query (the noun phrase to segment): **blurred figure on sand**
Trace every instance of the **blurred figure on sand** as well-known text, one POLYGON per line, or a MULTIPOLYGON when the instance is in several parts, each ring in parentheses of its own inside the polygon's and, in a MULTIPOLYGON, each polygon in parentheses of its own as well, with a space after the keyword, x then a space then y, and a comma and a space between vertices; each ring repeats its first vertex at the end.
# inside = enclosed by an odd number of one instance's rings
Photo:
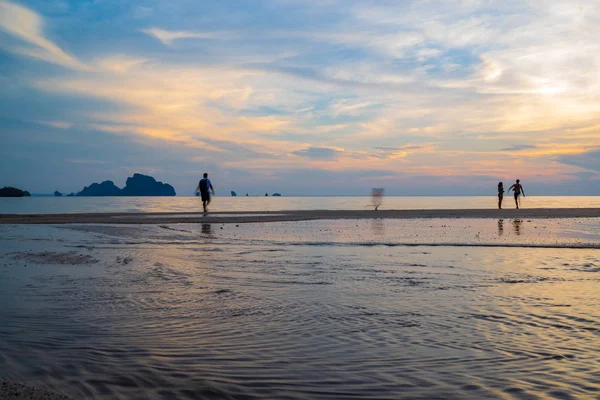
POLYGON ((498 208, 501 209, 502 207, 503 195, 504 193, 503 182, 499 182, 498 185, 498 208))
POLYGON ((372 190, 372 199, 373 205, 375 210, 378 210, 379 207, 382 203, 383 199, 384 189, 382 188, 375 188, 373 189, 372 190))
POLYGON ((211 191, 214 196, 214 188, 210 180, 207 173, 204 173, 202 178, 199 182, 196 192, 199 192, 201 196, 203 205, 203 209, 205 213, 208 211, 207 208, 211 201, 211 191))
POLYGON ((525 197, 524 189, 520 183, 520 179, 517 179, 515 184, 511 185, 511 186, 508 190, 509 193, 512 189, 514 192, 514 200, 515 198, 516 209, 519 209, 519 197, 522 193, 523 197, 525 197))

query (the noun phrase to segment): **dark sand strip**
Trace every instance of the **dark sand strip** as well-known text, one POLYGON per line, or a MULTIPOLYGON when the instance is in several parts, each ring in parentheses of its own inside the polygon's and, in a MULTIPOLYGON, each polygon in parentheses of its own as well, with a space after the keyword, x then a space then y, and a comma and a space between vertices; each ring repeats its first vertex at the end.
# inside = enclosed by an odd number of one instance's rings
POLYGON ((600 208, 547 208, 543 209, 510 209, 506 210, 488 209, 398 210, 305 210, 262 212, 216 212, 205 215, 201 213, 120 213, 68 214, 0 214, 0 224, 58 224, 81 223, 136 224, 202 223, 245 223, 316 220, 323 219, 369 219, 376 218, 399 219, 436 218, 595 218, 600 218, 600 208))
POLYGON ((42 390, 19 383, 0 380, 0 399, 7 400, 69 400, 66 396, 42 390))

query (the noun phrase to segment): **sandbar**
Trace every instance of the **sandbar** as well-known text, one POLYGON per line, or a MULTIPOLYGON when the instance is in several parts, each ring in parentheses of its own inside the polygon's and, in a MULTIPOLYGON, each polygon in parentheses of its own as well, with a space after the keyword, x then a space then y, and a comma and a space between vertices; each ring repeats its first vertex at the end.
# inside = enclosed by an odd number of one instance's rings
POLYGON ((439 209, 403 210, 297 210, 272 212, 254 211, 241 212, 231 211, 203 213, 199 212, 172 213, 97 213, 75 214, 0 214, 0 224, 61 224, 84 223, 135 224, 201 223, 243 223, 297 221, 302 221, 326 219, 332 220, 339 219, 371 219, 375 218, 394 219, 457 218, 600 218, 600 208, 538 208, 536 209, 439 209))

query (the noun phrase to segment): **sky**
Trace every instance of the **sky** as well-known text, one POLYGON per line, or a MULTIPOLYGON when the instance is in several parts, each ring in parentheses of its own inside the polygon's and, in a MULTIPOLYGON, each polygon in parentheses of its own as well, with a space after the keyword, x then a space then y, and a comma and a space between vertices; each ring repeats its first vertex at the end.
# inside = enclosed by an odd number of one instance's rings
POLYGON ((208 172, 218 192, 281 193, 285 195, 368 195, 372 187, 384 187, 389 195, 495 195, 498 181, 509 184, 519 177, 529 195, 600 195, 600 2, 571 0, 450 0, 446 1, 330 0, 224 0, 218 1, 178 0, 0 0, 0 186, 15 186, 34 193, 77 192, 90 183, 111 180, 122 188, 127 177, 138 171, 173 185, 179 195, 191 195, 202 173, 208 172))

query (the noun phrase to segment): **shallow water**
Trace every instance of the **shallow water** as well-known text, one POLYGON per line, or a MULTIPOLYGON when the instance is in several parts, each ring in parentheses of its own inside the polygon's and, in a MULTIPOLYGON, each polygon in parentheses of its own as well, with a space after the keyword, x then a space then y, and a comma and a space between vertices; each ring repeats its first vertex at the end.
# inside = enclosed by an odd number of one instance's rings
POLYGON ((167 398, 473 398, 598 398, 600 394, 600 311, 600 249, 552 248, 553 242, 561 246, 598 241, 598 219, 505 222, 500 234, 496 220, 462 220, 356 221, 317 221, 274 224, 126 226, 94 225, 60 226, 0 226, 0 377, 25 381, 79 398, 126 399, 167 398), (442 231, 452 238, 453 246, 401 246, 410 237, 416 245, 440 237, 442 231), (520 247, 543 244, 546 248, 520 247))
MULTIPOLYGON (((202 204, 199 197, 175 196, 177 197, 48 197, 0 198, 0 214, 105 213, 144 212, 198 212, 202 210, 202 204)), ((372 208, 371 198, 367 196, 276 197, 245 197, 216 196, 210 206, 210 210, 223 212, 236 211, 251 211, 320 210, 359 210, 372 208)), ((493 209, 497 207, 497 197, 493 196, 386 196, 380 209, 493 209)), ((521 199, 522 208, 600 208, 600 196, 528 196, 521 199)), ((514 208, 512 198, 506 197, 503 208, 514 208)))

